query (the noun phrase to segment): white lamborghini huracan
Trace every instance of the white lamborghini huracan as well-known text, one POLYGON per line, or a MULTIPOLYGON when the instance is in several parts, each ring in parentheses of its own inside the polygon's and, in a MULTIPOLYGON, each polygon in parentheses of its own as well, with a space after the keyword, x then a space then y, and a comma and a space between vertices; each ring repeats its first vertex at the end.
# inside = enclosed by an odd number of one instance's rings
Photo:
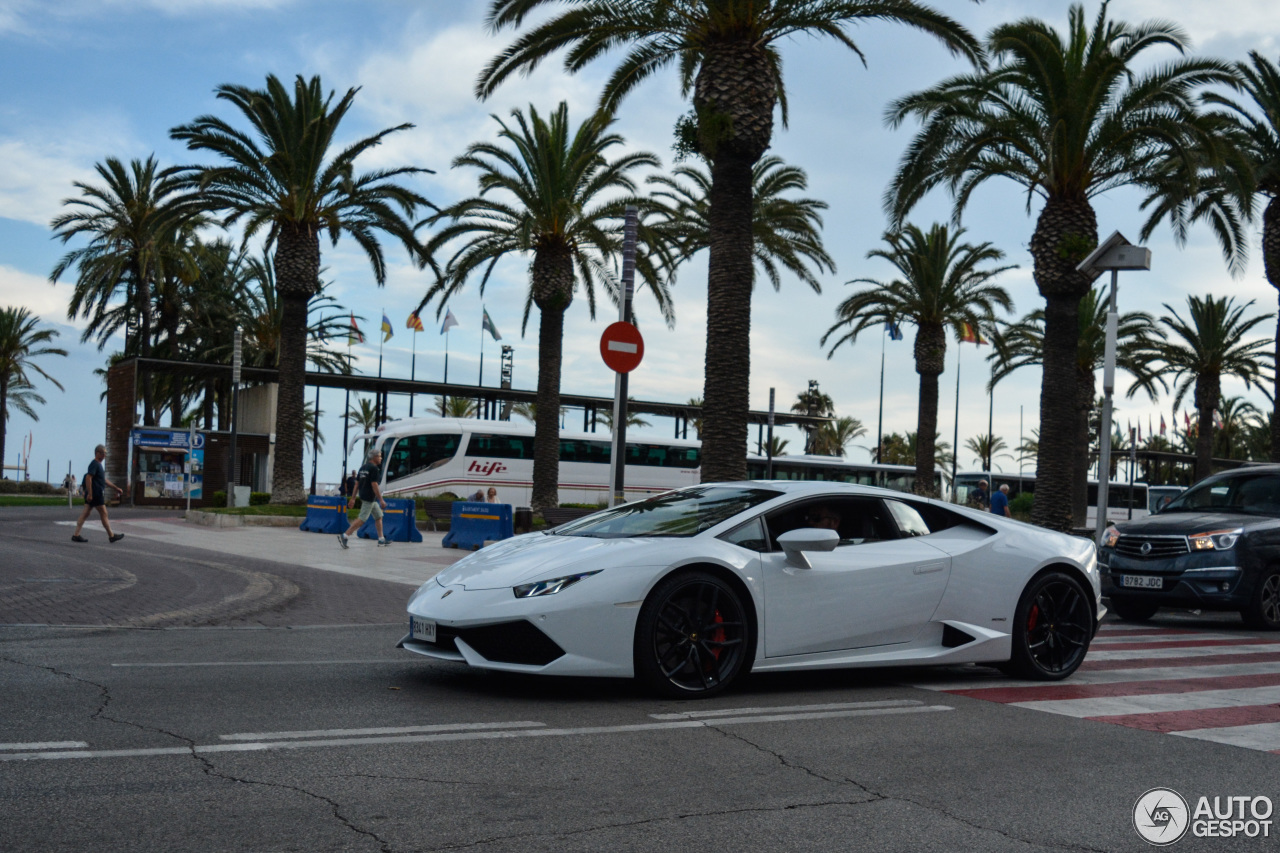
POLYGON ((834 483, 758 481, 695 486, 597 513, 558 528, 509 539, 470 555, 421 586, 408 601, 410 630, 399 647, 427 656, 494 670, 561 675, 638 677, 662 694, 679 697, 708 697, 726 688, 744 672, 989 662, 1027 679, 1058 680, 1075 672, 1086 653, 1103 611, 1093 542, 985 513, 887 490, 834 483))

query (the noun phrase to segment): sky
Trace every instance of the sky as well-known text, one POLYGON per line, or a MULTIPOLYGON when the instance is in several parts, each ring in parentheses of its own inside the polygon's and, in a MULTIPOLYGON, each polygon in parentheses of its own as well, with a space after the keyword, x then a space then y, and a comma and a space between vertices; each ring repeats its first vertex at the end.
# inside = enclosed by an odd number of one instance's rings
MULTIPOLYGON (((39 381, 39 421, 11 414, 5 465, 15 465, 22 440, 30 434, 32 479, 82 469, 106 430, 101 381, 93 373, 123 341, 111 340, 104 351, 80 340, 85 320, 66 316, 73 278, 51 283, 48 276, 66 249, 48 228, 79 181, 95 182, 94 165, 112 156, 127 160, 155 155, 164 166, 202 162, 168 137, 171 128, 211 113, 235 122, 235 114, 213 94, 222 83, 261 87, 268 76, 320 75, 326 90, 360 89, 341 131, 348 141, 406 122, 414 124, 360 160, 365 170, 408 165, 436 170, 413 180, 413 186, 439 206, 476 192, 474 171, 450 164, 472 142, 495 139, 496 117, 532 105, 545 114, 565 100, 575 124, 590 113, 613 66, 608 58, 571 77, 553 60, 527 78, 513 78, 483 103, 472 94, 477 73, 513 35, 485 30, 485 0, 142 0, 0 0, 0 214, 0 305, 24 305, 55 330, 70 355, 41 362, 66 390, 39 381)), ((821 294, 786 276, 778 293, 761 281, 752 301, 751 408, 766 410, 771 387, 786 410, 813 379, 833 399, 837 414, 856 417, 869 429, 848 457, 864 462, 876 440, 882 345, 885 349, 883 432, 915 430, 918 385, 908 328, 901 343, 870 332, 830 356, 819 342, 855 278, 891 278, 889 264, 865 256, 881 242, 887 224, 879 201, 914 127, 888 129, 882 119, 886 103, 965 69, 935 41, 901 26, 871 21, 849 28, 867 63, 833 41, 799 37, 780 44, 789 99, 789 126, 776 123, 772 153, 808 172, 810 196, 827 202, 823 235, 838 272, 821 277, 821 294)), ((391 319, 395 336, 383 346, 383 375, 408 377, 414 350, 418 378, 443 379, 445 339, 428 315, 417 339, 404 322, 431 282, 396 245, 386 244, 390 270, 382 289, 355 244, 321 245, 329 294, 362 317, 367 343, 355 349, 357 371, 377 371, 380 314, 391 319)), ((1152 271, 1121 275, 1120 309, 1164 313, 1165 302, 1184 312, 1187 295, 1229 294, 1261 313, 1275 311, 1277 294, 1264 280, 1255 227, 1249 268, 1232 278, 1209 231, 1199 227, 1180 248, 1166 228, 1151 236, 1152 271)), ((683 267, 673 288, 676 326, 667 329, 648 294, 638 292, 635 312, 646 341, 645 360, 629 380, 635 399, 683 402, 702 395, 706 316, 706 255, 683 267)), ((1123 20, 1172 19, 1189 31, 1196 53, 1236 61, 1252 50, 1280 59, 1280 10, 1272 0, 1112 0, 1111 16, 1123 20)), ((471 383, 479 379, 482 307, 514 350, 514 387, 536 388, 537 315, 522 338, 520 325, 527 284, 527 259, 501 263, 483 295, 470 283, 449 305, 460 324, 448 335, 450 380, 471 383)), ((1016 267, 1000 279, 1016 303, 1011 320, 1039 307, 1028 248, 1036 211, 1012 183, 992 181, 977 193, 964 216, 967 241, 994 243, 1016 267)), ((624 101, 616 127, 633 149, 652 151, 671 169, 674 124, 688 109, 673 74, 653 77, 624 101)), ((986 350, 951 342, 941 383, 939 430, 952 442, 958 398, 960 443, 987 430, 986 350)), ((614 378, 599 357, 599 335, 617 313, 604 302, 594 321, 580 297, 566 314, 562 391, 611 397, 614 378)), ((1040 373, 1027 367, 996 386, 993 431, 1013 448, 1037 427, 1040 373)), ((1135 242, 1143 220, 1137 194, 1118 190, 1095 200, 1100 238, 1118 230, 1135 242)), ((320 482, 339 478, 343 402, 337 390, 322 392, 320 482)), ((1024 1, 941 4, 976 35, 1029 12, 1024 1)), ((1126 399, 1120 377, 1116 418, 1146 423, 1170 418, 1172 397, 1126 399)), ((950 198, 940 191, 920 204, 910 219, 923 227, 951 216, 950 198)), ((1033 13, 1064 28, 1068 2, 1040 0, 1033 13)), ((484 384, 498 384, 498 344, 485 337, 484 384)), ((1226 379, 1223 391, 1265 406, 1263 394, 1226 379)), ((628 435, 671 436, 672 420, 652 417, 652 425, 628 435)), ((798 430, 782 428, 792 453, 803 447, 798 430)), ((407 415, 407 401, 392 398, 391 416, 407 415)), ((976 467, 971 453, 961 450, 960 469, 976 467)), ((1018 470, 1012 457, 995 460, 1004 471, 1018 470)), ((1166 50, 1151 52, 1153 62, 1173 57, 1166 50)))

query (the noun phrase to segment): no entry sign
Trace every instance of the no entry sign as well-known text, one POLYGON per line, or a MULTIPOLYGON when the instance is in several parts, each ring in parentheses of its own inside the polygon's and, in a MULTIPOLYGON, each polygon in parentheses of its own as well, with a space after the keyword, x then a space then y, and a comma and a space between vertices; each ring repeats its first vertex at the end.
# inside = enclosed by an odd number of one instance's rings
POLYGON ((602 358, 608 367, 618 373, 629 373, 639 365, 643 357, 644 351, 643 339, 638 329, 629 322, 615 322, 606 328, 601 338, 600 347, 602 358))

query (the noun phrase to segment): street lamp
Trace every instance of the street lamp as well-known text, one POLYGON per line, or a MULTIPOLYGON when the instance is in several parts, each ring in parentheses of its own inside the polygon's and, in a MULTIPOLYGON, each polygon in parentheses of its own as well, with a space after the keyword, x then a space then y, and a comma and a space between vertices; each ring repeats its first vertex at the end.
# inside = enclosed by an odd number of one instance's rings
POLYGON ((1106 324, 1104 360, 1104 398, 1100 431, 1099 479, 1095 528, 1095 541, 1100 544, 1107 525, 1107 510, 1109 498, 1109 469, 1111 445, 1111 428, 1118 325, 1117 300, 1119 270, 1150 270, 1151 254, 1149 248, 1133 245, 1117 231, 1104 241, 1083 261, 1077 266, 1077 270, 1095 280, 1105 271, 1111 271, 1111 286, 1106 324))

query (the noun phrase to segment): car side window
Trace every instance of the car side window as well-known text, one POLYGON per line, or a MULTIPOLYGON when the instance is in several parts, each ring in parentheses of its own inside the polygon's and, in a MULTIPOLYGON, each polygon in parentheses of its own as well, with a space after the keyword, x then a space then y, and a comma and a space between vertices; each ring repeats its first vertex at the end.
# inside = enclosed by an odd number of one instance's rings
POLYGON ((759 516, 749 521, 720 536, 722 540, 752 551, 763 552, 768 550, 768 541, 763 522, 759 516))
POLYGON ((927 535, 932 532, 919 511, 903 502, 889 499, 886 503, 899 529, 904 536, 910 537, 927 535))
POLYGON ((770 513, 765 520, 773 551, 781 550, 776 543, 780 534, 793 530, 812 527, 835 529, 840 535, 840 547, 897 538, 897 532, 882 501, 876 498, 835 496, 817 499, 811 498, 796 502, 770 513))

